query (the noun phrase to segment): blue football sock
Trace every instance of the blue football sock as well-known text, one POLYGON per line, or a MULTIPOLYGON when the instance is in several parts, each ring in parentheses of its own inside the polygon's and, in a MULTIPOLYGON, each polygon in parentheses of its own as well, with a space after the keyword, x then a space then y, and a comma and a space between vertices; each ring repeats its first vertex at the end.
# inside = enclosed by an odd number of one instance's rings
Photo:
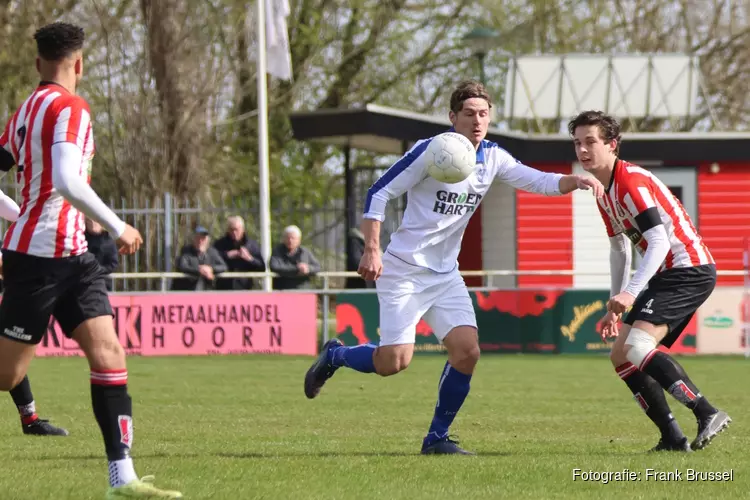
POLYGON ((435 412, 428 434, 425 439, 426 445, 445 438, 448 434, 449 428, 467 396, 469 392, 470 388, 471 375, 462 374, 446 362, 445 368, 442 373, 439 384, 438 393, 438 400, 436 405, 435 412))
POLYGON ((355 346, 338 346, 333 348, 330 354, 331 363, 336 367, 345 366, 363 373, 375 373, 374 359, 373 358, 376 346, 368 343, 355 346))

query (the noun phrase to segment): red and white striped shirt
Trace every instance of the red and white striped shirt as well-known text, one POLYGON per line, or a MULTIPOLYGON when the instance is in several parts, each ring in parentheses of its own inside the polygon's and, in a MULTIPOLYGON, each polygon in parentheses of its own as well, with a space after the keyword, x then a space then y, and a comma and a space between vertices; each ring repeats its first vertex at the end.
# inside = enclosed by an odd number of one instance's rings
POLYGON ((645 169, 618 159, 614 169, 612 183, 603 197, 599 199, 597 205, 610 238, 622 232, 632 241, 640 255, 645 255, 648 244, 636 222, 636 217, 650 208, 655 207, 668 236, 670 249, 659 271, 674 268, 682 268, 715 263, 712 255, 695 228, 688 214, 680 202, 662 181, 645 169))
POLYGON ((43 257, 59 258, 83 254, 87 249, 83 214, 62 197, 53 184, 53 168, 74 169, 84 182, 90 183, 91 163, 95 149, 88 104, 84 99, 69 92, 61 86, 53 83, 43 83, 32 93, 16 112, 8 123, 0 139, 0 145, 14 157, 17 167, 17 179, 22 188, 22 203, 19 218, 7 230, 3 243, 3 249, 43 257), (53 144, 64 142, 75 144, 83 153, 80 165, 60 165, 58 161, 53 161, 53 144))

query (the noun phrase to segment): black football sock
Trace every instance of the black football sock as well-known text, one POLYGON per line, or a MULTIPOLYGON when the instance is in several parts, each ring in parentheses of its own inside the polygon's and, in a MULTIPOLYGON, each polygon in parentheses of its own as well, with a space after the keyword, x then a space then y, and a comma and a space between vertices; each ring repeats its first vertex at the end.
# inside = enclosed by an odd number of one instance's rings
POLYGON ((100 370, 91 372, 91 388, 92 402, 94 414, 101 431, 109 464, 109 475, 110 485, 114 487, 123 485, 137 479, 130 456, 130 451, 133 439, 132 408, 132 402, 127 390, 127 372, 124 368, 120 370, 100 370))
POLYGON ((663 439, 673 442, 679 441, 685 437, 683 433, 671 412, 662 388, 657 381, 645 373, 639 371, 632 363, 628 362, 615 368, 618 374, 632 392, 635 400, 660 431, 663 439))
POLYGON ((705 418, 717 412, 717 411, 700 392, 677 361, 666 353, 654 349, 646 358, 641 365, 641 370, 647 373, 652 377, 669 393, 678 401, 693 411, 694 415, 700 419, 705 418))
POLYGON ((38 417, 36 413, 35 404, 28 377, 26 375, 21 382, 15 387, 9 391, 14 402, 18 410, 24 425, 32 423, 38 419, 38 417))

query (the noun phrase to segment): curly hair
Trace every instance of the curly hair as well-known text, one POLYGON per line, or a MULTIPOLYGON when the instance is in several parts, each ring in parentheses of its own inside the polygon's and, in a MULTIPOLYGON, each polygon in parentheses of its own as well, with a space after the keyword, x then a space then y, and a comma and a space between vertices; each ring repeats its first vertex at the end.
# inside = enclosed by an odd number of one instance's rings
POLYGON ((76 51, 81 50, 83 46, 84 38, 84 30, 80 27, 68 23, 56 22, 45 26, 37 30, 34 35, 37 45, 38 56, 47 61, 59 61, 66 58, 76 51))
POLYGON ((575 130, 580 126, 597 126, 604 141, 608 143, 614 140, 618 142, 615 150, 615 154, 619 155, 621 139, 621 126, 615 118, 600 111, 589 110, 582 112, 568 123, 568 131, 571 136, 575 135, 575 130))

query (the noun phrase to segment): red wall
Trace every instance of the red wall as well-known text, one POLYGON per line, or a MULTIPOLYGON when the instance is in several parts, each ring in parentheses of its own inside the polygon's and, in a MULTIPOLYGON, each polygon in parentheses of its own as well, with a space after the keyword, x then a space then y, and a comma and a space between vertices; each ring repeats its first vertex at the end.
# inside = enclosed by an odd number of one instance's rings
MULTIPOLYGON (((573 249, 572 196, 544 196, 516 190, 517 268, 521 270, 564 270, 569 271, 573 269, 573 249)), ((558 287, 572 287, 574 277, 569 276, 518 276, 518 288, 553 286, 558 287)), ((568 174, 572 172, 572 165, 568 163, 551 165, 537 164, 532 166, 542 171, 568 174)))
MULTIPOLYGON (((483 270, 483 246, 481 214, 481 204, 470 220, 464 234, 458 259, 459 267, 462 271, 471 270, 483 270)), ((483 281, 482 277, 464 277, 467 286, 483 286, 483 281)))
MULTIPOLYGON (((743 249, 745 239, 750 237, 750 163, 721 163, 719 173, 711 173, 709 164, 700 165, 698 172, 698 229, 717 263, 717 270, 743 270, 743 249)), ((720 276, 718 283, 722 285, 743 285, 743 277, 720 276)))

